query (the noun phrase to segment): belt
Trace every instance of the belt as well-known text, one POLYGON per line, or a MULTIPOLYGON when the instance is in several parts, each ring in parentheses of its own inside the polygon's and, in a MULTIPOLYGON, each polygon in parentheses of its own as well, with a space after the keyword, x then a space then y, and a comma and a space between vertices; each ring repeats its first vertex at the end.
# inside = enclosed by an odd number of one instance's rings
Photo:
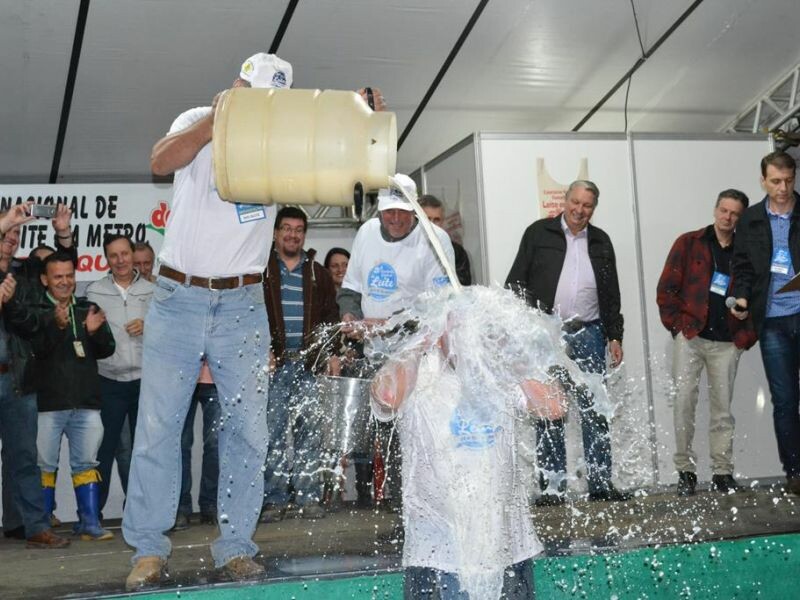
POLYGON ((583 321, 576 319, 572 319, 567 321, 562 324, 562 331, 566 334, 570 335, 575 334, 584 328, 588 326, 599 324, 602 322, 601 319, 597 319, 589 321, 583 321))
POLYGON ((5 374, 9 372, 10 370, 10 364, 6 363, 0 363, 0 374, 5 374))
POLYGON ((194 276, 188 276, 181 272, 164 265, 159 268, 159 275, 173 280, 179 283, 199 287, 215 290, 232 289, 245 285, 249 285, 263 282, 263 274, 259 273, 228 277, 215 277, 209 278, 194 276))
POLYGON ((283 357, 284 361, 290 361, 294 362, 305 358, 305 353, 301 350, 292 350, 290 351, 285 351, 283 357))

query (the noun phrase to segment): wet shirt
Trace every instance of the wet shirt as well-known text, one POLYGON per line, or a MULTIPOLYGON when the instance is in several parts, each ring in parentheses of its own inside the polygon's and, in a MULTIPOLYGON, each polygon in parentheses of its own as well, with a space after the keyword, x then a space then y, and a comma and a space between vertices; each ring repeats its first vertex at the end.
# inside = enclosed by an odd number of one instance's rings
MULTIPOLYGON (((466 395, 454 371, 437 354, 426 354, 421 361, 415 389, 398 411, 397 422, 403 457, 403 498, 405 525, 403 565, 434 568, 450 572, 495 570, 527 559, 541 552, 542 548, 532 526, 525 489, 520 479, 515 454, 515 418, 509 410, 493 410, 494 404, 484 399, 477 403, 465 401, 466 395)), ((373 401, 373 412, 378 419, 387 419, 387 413, 373 401)))
POLYGON ((794 315, 800 312, 800 291, 796 291, 778 294, 778 290, 791 280, 794 276, 795 272, 788 246, 791 211, 784 214, 773 213, 770 209, 767 201, 766 208, 772 234, 772 250, 770 288, 767 300, 766 318, 794 315))
POLYGON ((287 350, 294 351, 300 350, 303 345, 303 318, 304 314, 303 297, 303 278, 302 271, 306 256, 302 251, 301 259, 294 268, 290 271, 284 262, 278 257, 278 262, 280 270, 280 279, 281 301, 287 350))
MULTIPOLYGON (((732 342, 732 338, 728 323, 729 310, 724 303, 729 294, 730 286, 728 281, 728 287, 724 294, 708 292, 708 314, 705 328, 697 334, 702 338, 712 341, 732 342)), ((717 273, 730 277, 731 273, 730 263, 733 255, 733 243, 724 248, 718 242, 713 227, 709 227, 704 235, 705 241, 710 245, 712 256, 712 262, 710 266, 712 277, 717 273)))

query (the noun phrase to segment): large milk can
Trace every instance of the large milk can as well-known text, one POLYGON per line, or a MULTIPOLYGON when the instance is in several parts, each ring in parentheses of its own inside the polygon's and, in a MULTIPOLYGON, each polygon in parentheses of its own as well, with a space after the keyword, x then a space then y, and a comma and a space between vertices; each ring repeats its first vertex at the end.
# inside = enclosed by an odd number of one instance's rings
POLYGON ((336 456, 342 456, 354 453, 371 453, 371 414, 369 392, 371 380, 350 377, 318 376, 317 381, 321 406, 321 424, 323 439, 323 447, 336 456))
POLYGON ((390 185, 388 177, 395 173, 397 137, 395 115, 390 112, 373 112, 356 92, 324 90, 235 88, 224 93, 216 107, 212 142, 215 182, 220 198, 236 202, 266 204, 318 204, 350 207, 356 195, 390 185))

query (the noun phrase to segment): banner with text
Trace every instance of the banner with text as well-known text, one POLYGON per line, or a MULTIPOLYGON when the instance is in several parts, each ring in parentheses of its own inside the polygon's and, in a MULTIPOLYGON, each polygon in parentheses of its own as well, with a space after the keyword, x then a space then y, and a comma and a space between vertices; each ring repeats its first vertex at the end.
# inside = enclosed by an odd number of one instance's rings
MULTIPOLYGON (((26 202, 49 205, 58 203, 67 205, 72 213, 71 225, 79 256, 77 281, 93 281, 107 274, 108 266, 103 254, 103 237, 108 234, 122 234, 130 237, 135 242, 148 241, 158 255, 162 243, 172 195, 172 186, 167 184, 139 184, 94 183, 90 184, 66 184, 14 185, 0 186, 0 210, 6 211, 13 205, 26 202)), ((21 226, 18 257, 26 257, 34 247, 42 244, 53 245, 55 236, 49 219, 38 219, 21 226)))

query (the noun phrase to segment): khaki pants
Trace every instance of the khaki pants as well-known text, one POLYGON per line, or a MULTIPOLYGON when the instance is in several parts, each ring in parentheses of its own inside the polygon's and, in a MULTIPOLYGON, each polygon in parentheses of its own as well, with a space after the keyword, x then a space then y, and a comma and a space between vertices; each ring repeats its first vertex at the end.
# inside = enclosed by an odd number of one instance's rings
POLYGON ((673 355, 674 405, 674 420, 676 447, 674 461, 677 471, 696 471, 696 456, 692 449, 695 427, 695 417, 701 373, 704 365, 707 371, 709 406, 709 443, 712 472, 716 475, 733 474, 733 447, 734 419, 730 410, 733 393, 733 387, 739 359, 742 353, 732 342, 715 342, 698 337, 688 340, 680 332, 674 339, 673 355))

